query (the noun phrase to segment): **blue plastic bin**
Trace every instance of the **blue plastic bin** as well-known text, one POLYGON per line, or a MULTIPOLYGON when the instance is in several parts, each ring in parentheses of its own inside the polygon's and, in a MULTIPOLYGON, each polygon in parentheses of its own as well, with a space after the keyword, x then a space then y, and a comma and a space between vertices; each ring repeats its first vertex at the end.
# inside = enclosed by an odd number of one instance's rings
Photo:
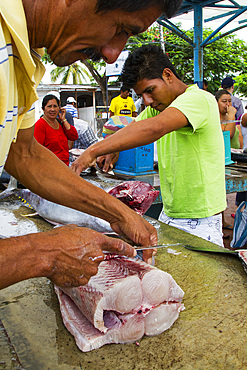
POLYGON ((233 163, 234 163, 231 159, 231 150, 230 135, 230 131, 223 131, 224 142, 225 150, 225 165, 229 165, 233 163))
POLYGON ((154 143, 142 146, 132 149, 120 152, 118 161, 117 161, 114 169, 114 173, 118 174, 123 174, 131 176, 145 175, 150 174, 156 173, 153 168, 154 164, 154 143))

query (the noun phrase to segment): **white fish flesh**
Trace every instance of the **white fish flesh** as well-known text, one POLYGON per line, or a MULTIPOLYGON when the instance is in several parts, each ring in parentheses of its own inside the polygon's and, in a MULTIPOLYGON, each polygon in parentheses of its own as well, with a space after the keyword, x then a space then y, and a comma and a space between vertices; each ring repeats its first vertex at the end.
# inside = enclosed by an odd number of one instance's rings
POLYGON ((242 263, 246 273, 247 271, 247 252, 245 251, 239 251, 238 254, 241 259, 242 259, 242 263))
POLYGON ((78 347, 85 352, 110 343, 126 343, 138 341, 144 334, 150 336, 159 334, 170 328, 179 315, 179 312, 185 308, 181 302, 184 294, 171 275, 138 259, 133 259, 121 256, 109 257, 99 265, 98 273, 90 279, 87 285, 76 288, 56 288, 64 323, 67 328, 75 337, 78 347))
MULTIPOLYGON (((47 221, 55 225, 63 225, 72 223, 81 226, 90 228, 99 232, 112 232, 110 224, 106 221, 71 208, 60 205, 49 201, 33 193, 27 189, 21 190, 13 190, 7 194, 9 195, 14 192, 20 199, 24 200, 26 204, 30 206, 37 212, 39 216, 43 218, 47 221)), ((129 182, 119 184, 110 190, 108 193, 116 197, 138 213, 142 215, 146 212, 153 202, 159 195, 159 191, 155 190, 151 185, 140 181, 127 181, 129 182)), ((98 185, 95 181, 93 184, 98 185)))

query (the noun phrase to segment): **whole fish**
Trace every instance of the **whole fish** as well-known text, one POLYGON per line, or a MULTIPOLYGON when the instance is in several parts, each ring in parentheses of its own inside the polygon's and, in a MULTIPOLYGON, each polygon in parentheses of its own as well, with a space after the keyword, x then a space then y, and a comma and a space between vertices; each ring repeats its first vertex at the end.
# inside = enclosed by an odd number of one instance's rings
MULTIPOLYGON (((24 202, 24 204, 34 209, 40 217, 44 218, 47 221, 54 225, 63 225, 72 223, 81 226, 89 228, 99 232, 112 232, 111 226, 107 221, 74 209, 51 202, 33 193, 27 189, 13 189, 14 185, 9 187, 7 192, 3 192, 3 196, 0 193, 0 198, 4 196, 8 196, 14 193, 24 202)), ((129 181, 126 183, 122 183, 109 190, 109 193, 113 193, 112 195, 116 197, 120 194, 121 195, 120 200, 122 201, 141 215, 144 214, 158 196, 159 192, 154 189, 151 185, 140 181, 129 181), (140 195, 140 189, 142 190, 140 195), (123 188, 124 190, 124 196, 123 193, 123 188)), ((101 187, 97 182, 93 182, 94 185, 101 187)))

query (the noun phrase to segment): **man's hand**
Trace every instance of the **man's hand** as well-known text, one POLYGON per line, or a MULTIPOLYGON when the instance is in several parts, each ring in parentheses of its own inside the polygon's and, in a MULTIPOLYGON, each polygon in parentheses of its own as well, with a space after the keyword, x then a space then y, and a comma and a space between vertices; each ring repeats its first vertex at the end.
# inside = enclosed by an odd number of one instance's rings
POLYGON ((38 277, 48 277, 55 284, 62 287, 67 287, 78 286, 86 284, 92 276, 97 273, 99 263, 104 260, 104 256, 103 251, 108 251, 114 253, 132 257, 136 256, 136 251, 127 243, 119 239, 111 238, 92 230, 74 225, 69 225, 57 228, 48 232, 32 234, 0 240, 0 289, 29 278, 38 277))
POLYGON ((55 284, 59 286, 66 287, 83 285, 87 283, 91 277, 97 273, 99 263, 104 260, 104 256, 103 251, 107 251, 132 257, 136 254, 135 250, 127 243, 119 239, 107 237, 105 235, 89 229, 78 227, 74 225, 68 225, 63 227, 54 229, 51 233, 52 237, 51 252, 47 253, 48 258, 47 262, 51 268, 51 272, 46 276, 55 284), (50 255, 54 258, 49 262, 50 255))
POLYGON ((91 167, 95 165, 96 163, 96 158, 92 156, 92 155, 88 149, 83 153, 81 154, 79 158, 77 158, 73 163, 72 162, 71 169, 79 175, 81 174, 81 172, 85 170, 89 167, 91 167))
POLYGON ((104 172, 108 172, 113 169, 114 165, 118 160, 119 156, 119 154, 118 152, 110 154, 104 155, 103 155, 97 158, 97 164, 102 171, 104 172))
POLYGON ((157 245, 157 232, 155 228, 143 218, 133 211, 131 209, 131 216, 130 213, 125 221, 111 223, 111 227, 117 234, 126 236, 136 244, 134 245, 147 246, 153 245, 154 249, 143 251, 143 258, 145 262, 151 263, 151 259, 153 254, 157 251, 155 249, 155 245, 157 245))

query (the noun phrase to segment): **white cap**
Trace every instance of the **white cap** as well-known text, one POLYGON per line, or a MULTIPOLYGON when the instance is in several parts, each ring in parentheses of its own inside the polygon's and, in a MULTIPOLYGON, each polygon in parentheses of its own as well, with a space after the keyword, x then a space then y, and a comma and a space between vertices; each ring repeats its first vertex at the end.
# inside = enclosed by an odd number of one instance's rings
POLYGON ((59 101, 60 99, 60 93, 57 91, 50 91, 45 95, 54 95, 59 101))
POLYGON ((72 97, 68 97, 67 99, 67 103, 76 103, 76 100, 72 97))

